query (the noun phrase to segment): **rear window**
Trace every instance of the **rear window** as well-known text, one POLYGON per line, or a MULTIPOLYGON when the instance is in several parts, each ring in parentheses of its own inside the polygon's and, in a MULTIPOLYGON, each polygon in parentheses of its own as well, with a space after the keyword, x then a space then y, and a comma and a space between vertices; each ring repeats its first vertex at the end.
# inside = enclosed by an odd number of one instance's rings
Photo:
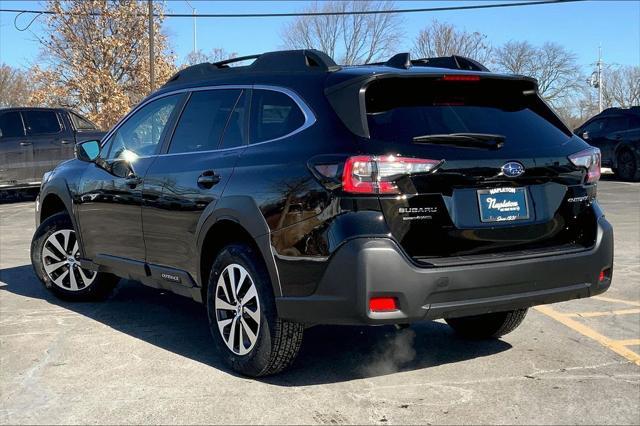
POLYGON ((413 138, 418 136, 457 133, 475 133, 500 134, 506 137, 505 146, 547 145, 564 143, 572 134, 538 97, 532 90, 531 82, 522 81, 486 80, 465 82, 453 81, 440 81, 433 79, 390 79, 374 83, 367 89, 366 96, 367 120, 371 137, 375 140, 404 143, 411 143, 413 138))
POLYGON ((27 132, 32 135, 57 133, 61 131, 61 126, 56 112, 50 111, 24 111, 22 114, 24 119, 27 132))

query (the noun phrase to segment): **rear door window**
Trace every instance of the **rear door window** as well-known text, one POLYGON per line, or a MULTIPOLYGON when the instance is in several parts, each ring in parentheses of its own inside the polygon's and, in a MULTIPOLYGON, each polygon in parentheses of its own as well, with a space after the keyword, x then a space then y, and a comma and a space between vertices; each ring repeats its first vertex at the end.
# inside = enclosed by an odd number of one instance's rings
POLYGON ((374 83, 367 89, 366 96, 367 119, 371 138, 378 141, 401 143, 412 143, 414 138, 418 136, 458 133, 473 133, 496 134, 505 136, 505 149, 528 146, 559 145, 571 137, 571 133, 535 94, 527 94, 527 82, 498 80, 465 82, 407 79, 374 83))
POLYGON ((303 126, 305 119, 304 113, 293 99, 287 95, 281 92, 269 90, 254 90, 251 102, 251 130, 250 134, 252 143, 257 143, 279 138, 288 135, 303 126))
POLYGON ((0 114, 0 138, 20 137, 24 136, 24 129, 22 119, 19 112, 14 111, 12 112, 7 112, 0 114))
POLYGON ((50 134, 59 133, 62 129, 57 113, 52 111, 23 111, 22 114, 25 122, 25 126, 28 134, 33 135, 50 134))
MULTIPOLYGON (((169 147, 169 153, 179 153, 205 151, 218 149, 221 139, 234 108, 243 90, 229 89, 221 89, 219 90, 199 91, 193 92, 179 120, 169 147)), ((228 123, 239 132, 237 119, 232 123, 228 123)), ((242 144, 241 138, 238 143, 242 144)))

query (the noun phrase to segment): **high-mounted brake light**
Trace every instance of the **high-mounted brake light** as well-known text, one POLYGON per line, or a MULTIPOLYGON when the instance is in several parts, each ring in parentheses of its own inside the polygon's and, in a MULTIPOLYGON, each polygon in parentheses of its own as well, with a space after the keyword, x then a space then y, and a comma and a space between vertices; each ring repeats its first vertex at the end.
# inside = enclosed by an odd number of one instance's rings
POLYGON ((592 147, 571 155, 568 157, 572 164, 577 167, 583 168, 587 170, 586 183, 595 183, 600 179, 601 173, 601 154, 599 148, 592 147))
POLYGON ((442 78, 443 81, 478 81, 480 80, 480 76, 474 75, 457 75, 453 74, 455 75, 444 75, 442 78))
POLYGON ((431 173, 441 164, 442 160, 423 159, 388 156, 381 157, 375 156, 355 156, 347 159, 344 169, 342 179, 343 190, 350 193, 371 194, 399 194, 395 181, 402 176, 419 173, 431 173))

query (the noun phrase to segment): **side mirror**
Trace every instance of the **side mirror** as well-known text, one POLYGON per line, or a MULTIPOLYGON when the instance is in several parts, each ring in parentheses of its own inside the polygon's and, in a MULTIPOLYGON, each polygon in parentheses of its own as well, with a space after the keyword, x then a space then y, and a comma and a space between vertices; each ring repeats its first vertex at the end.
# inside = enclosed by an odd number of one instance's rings
POLYGON ((135 168, 135 162, 137 161, 138 155, 132 151, 125 149, 118 154, 118 158, 117 158, 109 162, 109 171, 114 175, 119 177, 128 179, 136 176, 135 168))
POLYGON ((586 131, 582 132, 582 133, 581 137, 585 140, 589 139, 589 132, 586 131))
POLYGON ((101 149, 99 140, 91 140, 87 141, 84 141, 75 145, 75 152, 76 158, 82 161, 90 162, 94 162, 99 155, 101 149))

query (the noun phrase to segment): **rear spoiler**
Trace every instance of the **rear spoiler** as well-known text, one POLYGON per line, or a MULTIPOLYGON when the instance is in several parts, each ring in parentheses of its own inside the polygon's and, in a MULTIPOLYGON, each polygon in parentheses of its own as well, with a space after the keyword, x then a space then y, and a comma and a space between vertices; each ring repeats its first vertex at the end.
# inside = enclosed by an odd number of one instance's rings
MULTIPOLYGON (((511 75, 489 74, 485 72, 470 71, 464 72, 458 71, 446 72, 444 69, 442 73, 435 72, 419 73, 395 72, 391 70, 387 73, 370 74, 348 80, 326 88, 325 95, 337 114, 349 130, 356 135, 365 138, 370 138, 366 113, 366 103, 365 94, 367 89, 373 82, 388 79, 445 79, 449 78, 453 79, 477 76, 480 81, 489 80, 520 81, 528 85, 524 94, 537 95, 538 85, 535 79, 519 75, 511 75)), ((398 60, 392 65, 402 64, 403 60, 398 60)), ((390 70, 396 67, 390 66, 390 70)))

